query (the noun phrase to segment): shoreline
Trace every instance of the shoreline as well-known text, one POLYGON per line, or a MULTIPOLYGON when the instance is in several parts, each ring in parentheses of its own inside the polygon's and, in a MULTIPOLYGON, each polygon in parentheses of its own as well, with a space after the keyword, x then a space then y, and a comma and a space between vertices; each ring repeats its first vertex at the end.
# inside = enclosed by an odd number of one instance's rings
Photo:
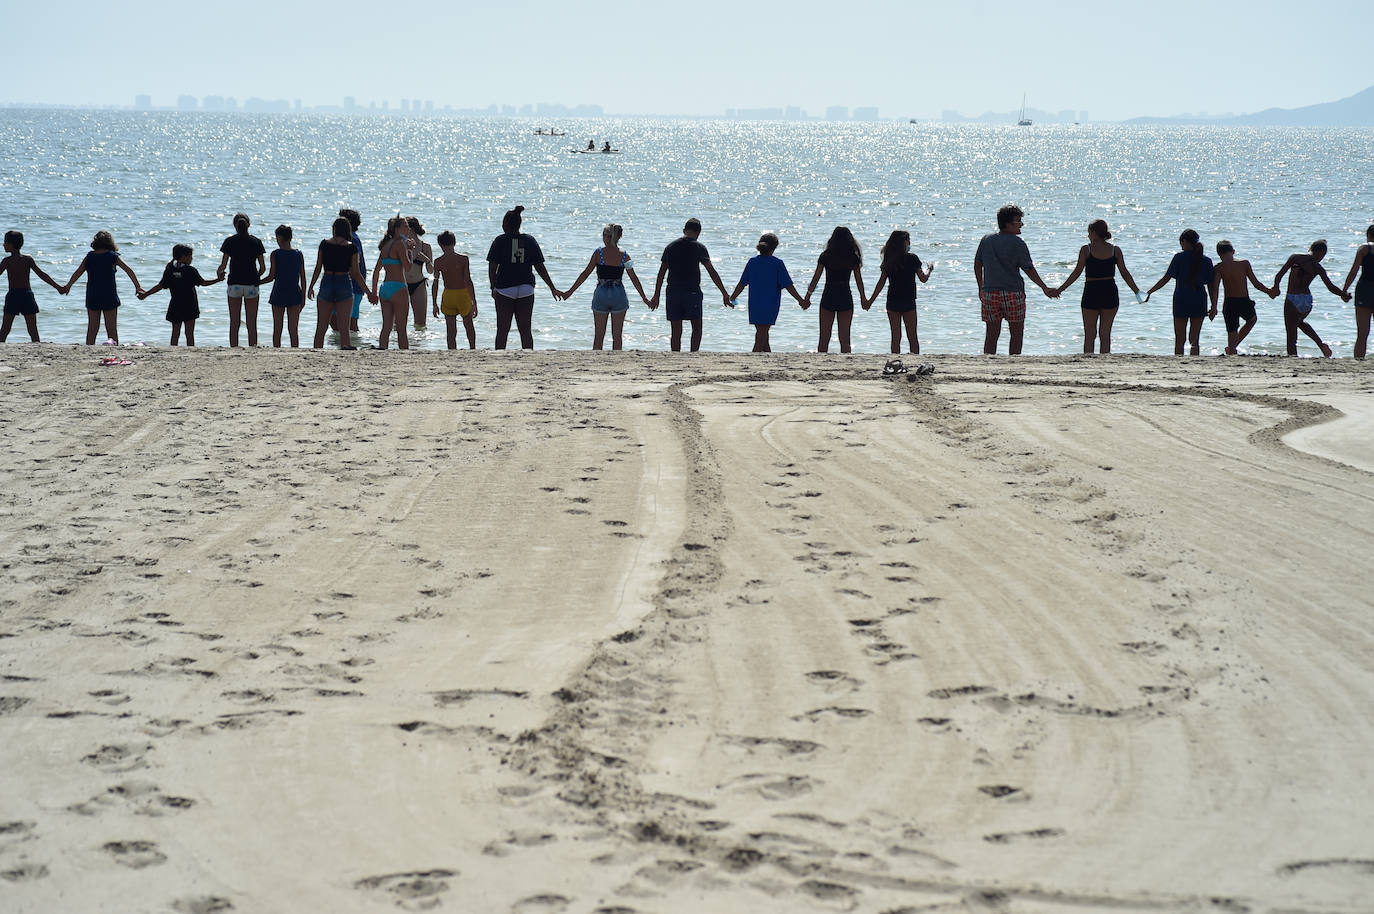
POLYGON ((916 356, 936 373, 882 378, 883 355, 511 352, 397 360, 357 354, 345 375, 331 359, 141 348, 130 367, 102 368, 78 345, 0 348, 1 440, 12 457, 0 514, 0 669, 0 895, 12 911, 97 910, 116 894, 132 906, 183 911, 330 909, 518 911, 891 910, 999 897, 1009 909, 1192 910, 1204 905, 1356 912, 1366 905, 1373 728, 1359 711, 1374 695, 1366 579, 1348 558, 1374 546, 1360 519, 1374 503, 1374 380, 1348 359, 1296 366, 1273 359, 916 356))

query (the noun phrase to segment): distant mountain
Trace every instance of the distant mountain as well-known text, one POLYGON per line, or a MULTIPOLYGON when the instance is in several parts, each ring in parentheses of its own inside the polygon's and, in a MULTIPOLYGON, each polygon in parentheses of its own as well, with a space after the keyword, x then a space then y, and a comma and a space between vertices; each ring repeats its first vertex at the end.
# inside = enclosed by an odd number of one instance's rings
POLYGON ((1229 126, 1312 126, 1335 127, 1374 127, 1374 85, 1354 95, 1337 101, 1289 109, 1271 108, 1257 113, 1231 117, 1204 118, 1179 116, 1166 118, 1141 117, 1123 121, 1131 125, 1168 124, 1213 124, 1229 126))

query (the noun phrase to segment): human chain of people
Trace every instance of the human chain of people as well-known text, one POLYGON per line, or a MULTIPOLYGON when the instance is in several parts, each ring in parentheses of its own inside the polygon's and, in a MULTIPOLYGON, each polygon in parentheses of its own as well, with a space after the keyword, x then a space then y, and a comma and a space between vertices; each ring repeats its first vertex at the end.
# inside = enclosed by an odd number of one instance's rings
MULTIPOLYGON (((436 237, 441 253, 436 257, 417 217, 389 217, 369 280, 359 212, 345 207, 317 248, 313 272, 307 281, 305 253, 293 246, 294 228, 281 224, 274 231, 277 247, 269 253, 245 214, 236 214, 213 279, 196 270, 192 246, 176 243, 158 282, 146 290, 107 230, 96 233, 84 258, 66 283, 58 283, 23 251, 24 235, 6 231, 1 269, 9 278, 0 341, 6 341, 15 318, 22 315, 31 341, 40 341, 32 275, 65 296, 85 276, 86 345, 95 344, 103 321, 107 340, 118 343, 118 270, 126 273, 140 302, 167 291, 170 345, 194 346, 200 287, 226 282, 230 347, 237 347, 244 327, 248 346, 257 346, 261 286, 269 286, 273 346, 300 347, 299 322, 307 300, 317 303, 313 348, 323 348, 332 329, 342 350, 357 349, 361 301, 380 305, 382 324, 374 349, 389 349, 393 331, 399 349, 409 349, 409 324, 424 327, 427 310, 445 318, 448 349, 458 349, 460 321, 469 349, 477 348, 477 296, 468 255, 456 251, 456 235, 445 230, 436 237)), ((613 350, 623 349, 623 324, 630 306, 626 278, 649 311, 665 310, 672 351, 681 351, 686 328, 690 351, 700 350, 704 329, 702 268, 731 310, 747 289, 747 316, 755 332, 753 352, 769 352, 769 331, 778 322, 784 290, 805 311, 820 285, 818 352, 828 352, 834 335, 842 353, 849 353, 855 307, 870 310, 884 290, 892 353, 918 353, 917 286, 930 282, 936 266, 911 251, 910 232, 894 229, 879 250, 878 280, 866 294, 861 246, 847 226, 836 226, 819 255, 805 294, 799 293, 778 251, 781 239, 771 231, 762 234, 733 291, 728 292, 702 241, 702 222, 688 218, 680 237, 664 247, 651 294, 636 273, 619 225, 607 224, 584 269, 565 290, 554 284, 538 241, 523 230, 523 205, 507 211, 485 258, 495 318, 494 349, 505 349, 513 323, 524 349, 532 349, 536 274, 556 300, 568 300, 595 274, 592 296, 593 349, 603 350, 608 328, 613 350)), ((1206 255, 1200 234, 1189 228, 1179 236, 1179 249, 1158 281, 1142 293, 1104 219, 1091 222, 1072 273, 1056 288, 1043 281, 1022 235, 1026 214, 1009 204, 996 212, 997 230, 980 238, 973 263, 987 354, 996 354, 1005 323, 1010 355, 1020 354, 1026 323, 1026 279, 1056 300, 1082 277, 1083 352, 1110 354, 1113 323, 1120 305, 1118 275, 1142 304, 1171 281, 1175 355, 1198 355, 1204 321, 1214 320, 1220 309, 1227 331, 1226 354, 1235 354, 1258 320, 1250 288, 1283 301, 1287 354, 1298 355, 1298 333, 1306 334, 1326 358, 1333 352, 1310 323, 1314 281, 1320 279, 1330 293, 1355 304, 1354 358, 1364 359, 1374 302, 1374 224, 1369 227, 1342 286, 1335 285, 1322 263, 1328 248, 1324 239, 1287 258, 1268 286, 1224 238, 1216 243, 1217 261, 1206 255)))

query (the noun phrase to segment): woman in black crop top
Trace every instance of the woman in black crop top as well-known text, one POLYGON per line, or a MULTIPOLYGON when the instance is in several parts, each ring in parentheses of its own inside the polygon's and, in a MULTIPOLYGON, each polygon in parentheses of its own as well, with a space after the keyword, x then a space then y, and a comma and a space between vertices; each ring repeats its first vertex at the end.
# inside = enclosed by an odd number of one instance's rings
MULTIPOLYGON (((350 340, 349 319, 351 314, 353 282, 365 287, 365 280, 360 269, 358 252, 352 244, 353 227, 347 218, 339 217, 333 221, 331 237, 320 242, 317 253, 317 260, 306 297, 316 300, 316 286, 323 273, 317 304, 317 324, 313 345, 315 349, 323 348, 326 333, 331 325, 331 318, 336 315, 341 349, 355 349, 350 340)), ((377 296, 368 290, 367 295, 373 304, 377 304, 377 296)))
POLYGON ((1086 274, 1081 304, 1084 332, 1083 353, 1094 354, 1094 340, 1100 340, 1100 352, 1104 354, 1111 352, 1111 331, 1119 303, 1119 294, 1115 279, 1117 270, 1132 292, 1139 295, 1139 288, 1127 268, 1120 248, 1110 243, 1112 235, 1105 220, 1097 219, 1088 226, 1089 243, 1080 249, 1077 265, 1057 291, 1059 295, 1076 281, 1080 274, 1086 274))
POLYGON ((620 225, 612 223, 604 226, 602 232, 603 246, 593 251, 587 265, 567 291, 560 293, 565 301, 595 272, 598 278, 591 302, 594 325, 593 350, 602 350, 608 322, 612 328, 612 350, 621 350, 623 343, 623 324, 629 305, 622 278, 627 274, 645 305, 650 304, 628 254, 618 246, 624 231, 620 225))

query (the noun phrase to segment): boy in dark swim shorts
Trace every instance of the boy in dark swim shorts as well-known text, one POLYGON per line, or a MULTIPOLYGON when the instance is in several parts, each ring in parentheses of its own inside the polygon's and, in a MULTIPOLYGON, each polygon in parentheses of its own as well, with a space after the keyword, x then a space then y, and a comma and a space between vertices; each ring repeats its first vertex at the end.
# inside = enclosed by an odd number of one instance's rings
POLYGON ((40 342, 36 319, 39 310, 31 288, 30 273, 34 274, 63 294, 63 288, 40 268, 31 257, 21 254, 24 238, 21 232, 11 230, 5 233, 3 245, 6 256, 0 263, 0 272, 7 274, 9 287, 5 297, 3 323, 0 327, 0 342, 5 342, 11 329, 15 316, 23 315, 31 342, 40 342))
POLYGON ((1277 297, 1278 289, 1264 286, 1256 277, 1248 260, 1235 260, 1233 244, 1224 238, 1215 245, 1220 260, 1215 268, 1210 295, 1214 302, 1218 296, 1218 286, 1224 286, 1224 296, 1222 312, 1228 335, 1228 343, 1225 349, 1226 354, 1237 354, 1239 345, 1255 326, 1257 318, 1254 302, 1248 297, 1248 289, 1250 284, 1271 298, 1277 297))
POLYGON ((703 297, 699 267, 703 266, 721 293, 725 306, 730 307, 730 297, 711 261, 706 248, 697 240, 701 231, 701 222, 692 217, 685 224, 682 237, 668 245, 663 252, 653 294, 649 302, 649 308, 654 311, 658 307, 660 290, 667 276, 667 318, 670 323, 670 346, 673 351, 681 351, 682 321, 690 321, 692 329, 690 348, 693 353, 700 349, 703 323, 703 297))

